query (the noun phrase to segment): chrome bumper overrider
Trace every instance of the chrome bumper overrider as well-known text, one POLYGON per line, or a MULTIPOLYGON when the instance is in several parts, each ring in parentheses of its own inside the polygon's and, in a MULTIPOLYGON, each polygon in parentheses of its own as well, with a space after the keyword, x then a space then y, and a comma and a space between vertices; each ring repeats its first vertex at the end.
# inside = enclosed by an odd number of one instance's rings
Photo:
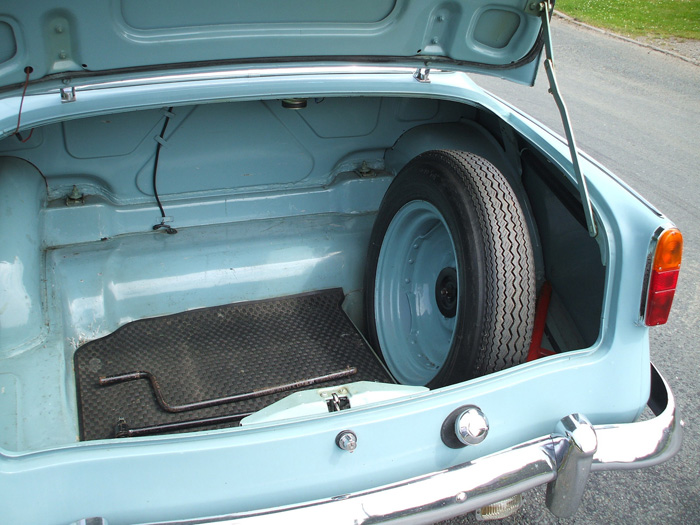
POLYGON ((581 414, 573 414, 562 419, 551 434, 476 460, 426 475, 365 491, 294 505, 176 523, 336 523, 356 524, 395 521, 406 523, 434 522, 470 512, 543 484, 548 484, 546 502, 552 512, 560 517, 571 516, 576 510, 584 492, 589 473, 593 471, 642 468, 666 461, 679 450, 682 437, 681 423, 676 413, 675 401, 667 383, 652 365, 651 395, 648 404, 656 416, 652 419, 628 424, 608 425, 591 425, 581 414))

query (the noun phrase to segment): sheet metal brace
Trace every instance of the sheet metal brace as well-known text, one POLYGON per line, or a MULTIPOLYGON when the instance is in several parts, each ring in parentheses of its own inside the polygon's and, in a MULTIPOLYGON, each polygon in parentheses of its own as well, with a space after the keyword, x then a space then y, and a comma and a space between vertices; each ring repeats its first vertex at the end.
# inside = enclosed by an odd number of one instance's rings
POLYGON ((598 230, 595 220, 586 181, 579 164, 579 156, 567 108, 559 90, 554 70, 550 21, 552 5, 549 0, 538 3, 536 7, 540 14, 543 24, 543 33, 545 48, 545 59, 544 64, 550 87, 549 91, 553 95, 560 113, 570 152, 575 175, 587 225, 590 236, 596 238, 598 230))

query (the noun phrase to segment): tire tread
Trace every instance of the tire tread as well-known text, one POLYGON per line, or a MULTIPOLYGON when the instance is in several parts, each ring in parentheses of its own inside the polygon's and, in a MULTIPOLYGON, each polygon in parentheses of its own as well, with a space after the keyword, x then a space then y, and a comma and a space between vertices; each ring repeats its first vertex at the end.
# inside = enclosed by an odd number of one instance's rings
POLYGON ((485 244, 486 281, 485 324, 475 367, 476 375, 483 375, 513 366, 525 361, 534 325, 535 297, 534 258, 528 230, 522 210, 508 181, 493 164, 482 157, 468 152, 449 150, 441 150, 425 154, 439 156, 450 165, 451 169, 461 180, 475 205, 485 244))

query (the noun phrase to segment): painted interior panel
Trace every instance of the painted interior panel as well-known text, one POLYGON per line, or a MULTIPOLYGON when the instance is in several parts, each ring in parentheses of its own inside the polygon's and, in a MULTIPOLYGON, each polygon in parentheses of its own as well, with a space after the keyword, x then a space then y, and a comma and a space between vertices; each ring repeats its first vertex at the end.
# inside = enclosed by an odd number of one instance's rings
POLYGON ((88 159, 112 157, 127 155, 134 152, 136 148, 148 138, 158 134, 157 124, 161 121, 163 111, 153 110, 124 113, 68 121, 62 124, 66 150, 69 155, 78 159, 88 159))
POLYGON ((18 400, 18 377, 13 374, 3 373, 0 376, 0 447, 9 450, 17 450, 19 439, 18 411, 19 407, 18 400))
POLYGON ((225 25, 265 24, 323 22, 327 23, 367 23, 380 21, 390 14, 395 4, 395 0, 362 0, 351 2, 340 0, 329 0, 313 4, 304 0, 287 0, 282 3, 276 0, 259 0, 255 2, 220 0, 208 0, 194 5, 186 0, 157 0, 144 3, 138 0, 120 0, 119 5, 124 21, 133 28, 142 29, 180 28, 198 26, 225 25))
MULTIPOLYGON (((381 101, 377 98, 362 97, 353 99, 341 98, 330 98, 316 99, 303 110, 296 112, 319 137, 326 138, 357 137, 370 134, 377 126, 381 101), (327 116, 329 113, 337 115, 338 120, 329 120, 327 116)), ((435 115, 433 113, 423 118, 430 118, 435 115)))
POLYGON ((31 135, 31 136, 19 138, 15 135, 14 140, 3 139, 5 140, 0 140, 0 154, 4 154, 6 152, 13 152, 24 151, 36 148, 38 148, 43 142, 45 127, 36 127, 31 135), (26 142, 22 142, 23 139, 27 139, 26 142))
POLYGON ((17 49, 16 37, 12 28, 7 22, 0 21, 0 64, 1 64, 10 60, 15 56, 17 49))
POLYGON ((65 337, 77 345, 107 334, 130 320, 170 314, 201 307, 290 295, 342 285, 347 290, 360 289, 364 267, 362 263, 374 215, 327 214, 231 223, 215 227, 182 228, 177 235, 150 234, 125 236, 87 245, 79 249, 72 245, 47 252, 47 273, 53 285, 52 293, 63 318, 62 323, 65 337))
POLYGON ((423 120, 430 120, 436 116, 440 108, 440 101, 432 99, 415 99, 403 98, 398 101, 396 109, 396 117, 399 121, 410 122, 417 122, 423 120))
MULTIPOLYGON (((307 177, 314 166, 313 154, 283 125, 263 102, 243 104, 203 105, 192 108, 178 108, 174 110, 175 115, 165 137, 166 142, 160 153, 159 172, 168 176, 162 179, 159 191, 162 195, 267 185, 296 183, 307 177)), ((150 160, 137 175, 137 185, 143 194, 153 195, 152 171, 154 166, 150 160)))
POLYGON ((559 183, 553 173, 535 159, 533 155, 528 154, 523 176, 523 183, 529 195, 538 197, 530 199, 541 236, 546 278, 556 291, 555 301, 562 301, 563 308, 553 309, 554 312, 564 312, 560 317, 558 338, 560 342, 566 341, 567 348, 585 348, 595 343, 599 335, 603 303, 599 299, 605 290, 605 269, 600 260, 597 242, 588 235, 580 202, 575 195, 574 190, 559 183), (565 314, 574 311, 575 315, 565 314))
MULTIPOLYGON (((340 172, 354 169, 363 160, 382 166, 384 154, 408 128, 423 122, 453 122, 473 115, 474 109, 444 101, 413 99, 383 99, 367 97, 327 99, 309 100, 306 109, 300 111, 283 108, 280 100, 176 107, 167 129, 165 146, 161 148, 158 191, 166 201, 181 197, 183 193, 196 192, 198 197, 220 195, 232 192, 268 190, 272 188, 309 187, 327 184, 340 172)), ((86 195, 101 195, 110 202, 125 204, 154 204, 152 177, 157 142, 164 120, 164 109, 108 115, 37 128, 30 141, 24 145, 12 136, 0 142, 0 153, 25 158, 37 167, 47 180, 50 200, 63 199, 76 183, 86 195)))
POLYGON ((502 49, 506 47, 512 39, 521 23, 520 15, 514 12, 500 9, 488 9, 481 14, 477 21, 474 31, 473 36, 476 41, 492 48, 498 49, 502 49))
POLYGON ((36 341, 45 330, 45 319, 43 310, 45 293, 41 278, 43 271, 42 232, 40 213, 46 202, 45 183, 35 168, 25 161, 17 158, 0 159, 0 206, 2 221, 0 232, 0 354, 36 341))
POLYGON ((455 52, 452 48, 455 41, 460 39, 460 32, 464 30, 464 12, 463 7, 460 3, 447 1, 438 4, 427 19, 428 23, 423 39, 423 43, 422 48, 418 50, 418 53, 429 55, 449 56, 455 52))
MULTIPOLYGON (((47 63, 49 67, 48 74, 70 70, 88 69, 88 65, 84 63, 78 35, 74 29, 77 24, 74 15, 66 8, 55 8, 43 18, 43 32, 45 36, 45 54, 47 63)), ((35 63, 34 59, 30 63, 35 63)))

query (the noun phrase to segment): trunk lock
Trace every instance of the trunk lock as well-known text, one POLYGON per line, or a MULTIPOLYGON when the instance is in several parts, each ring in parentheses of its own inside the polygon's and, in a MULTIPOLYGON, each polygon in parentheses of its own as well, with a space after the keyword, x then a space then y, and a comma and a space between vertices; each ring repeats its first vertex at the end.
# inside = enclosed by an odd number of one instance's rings
POLYGON ((351 453, 356 449, 357 445, 357 437, 355 433, 350 430, 344 430, 337 435, 336 440, 336 445, 341 449, 347 451, 351 453))
POLYGON ((477 445, 484 441, 487 436, 489 429, 489 423, 483 411, 478 407, 474 405, 465 405, 454 410, 445 420, 441 429, 441 437, 444 444, 449 447, 455 449, 477 445))

